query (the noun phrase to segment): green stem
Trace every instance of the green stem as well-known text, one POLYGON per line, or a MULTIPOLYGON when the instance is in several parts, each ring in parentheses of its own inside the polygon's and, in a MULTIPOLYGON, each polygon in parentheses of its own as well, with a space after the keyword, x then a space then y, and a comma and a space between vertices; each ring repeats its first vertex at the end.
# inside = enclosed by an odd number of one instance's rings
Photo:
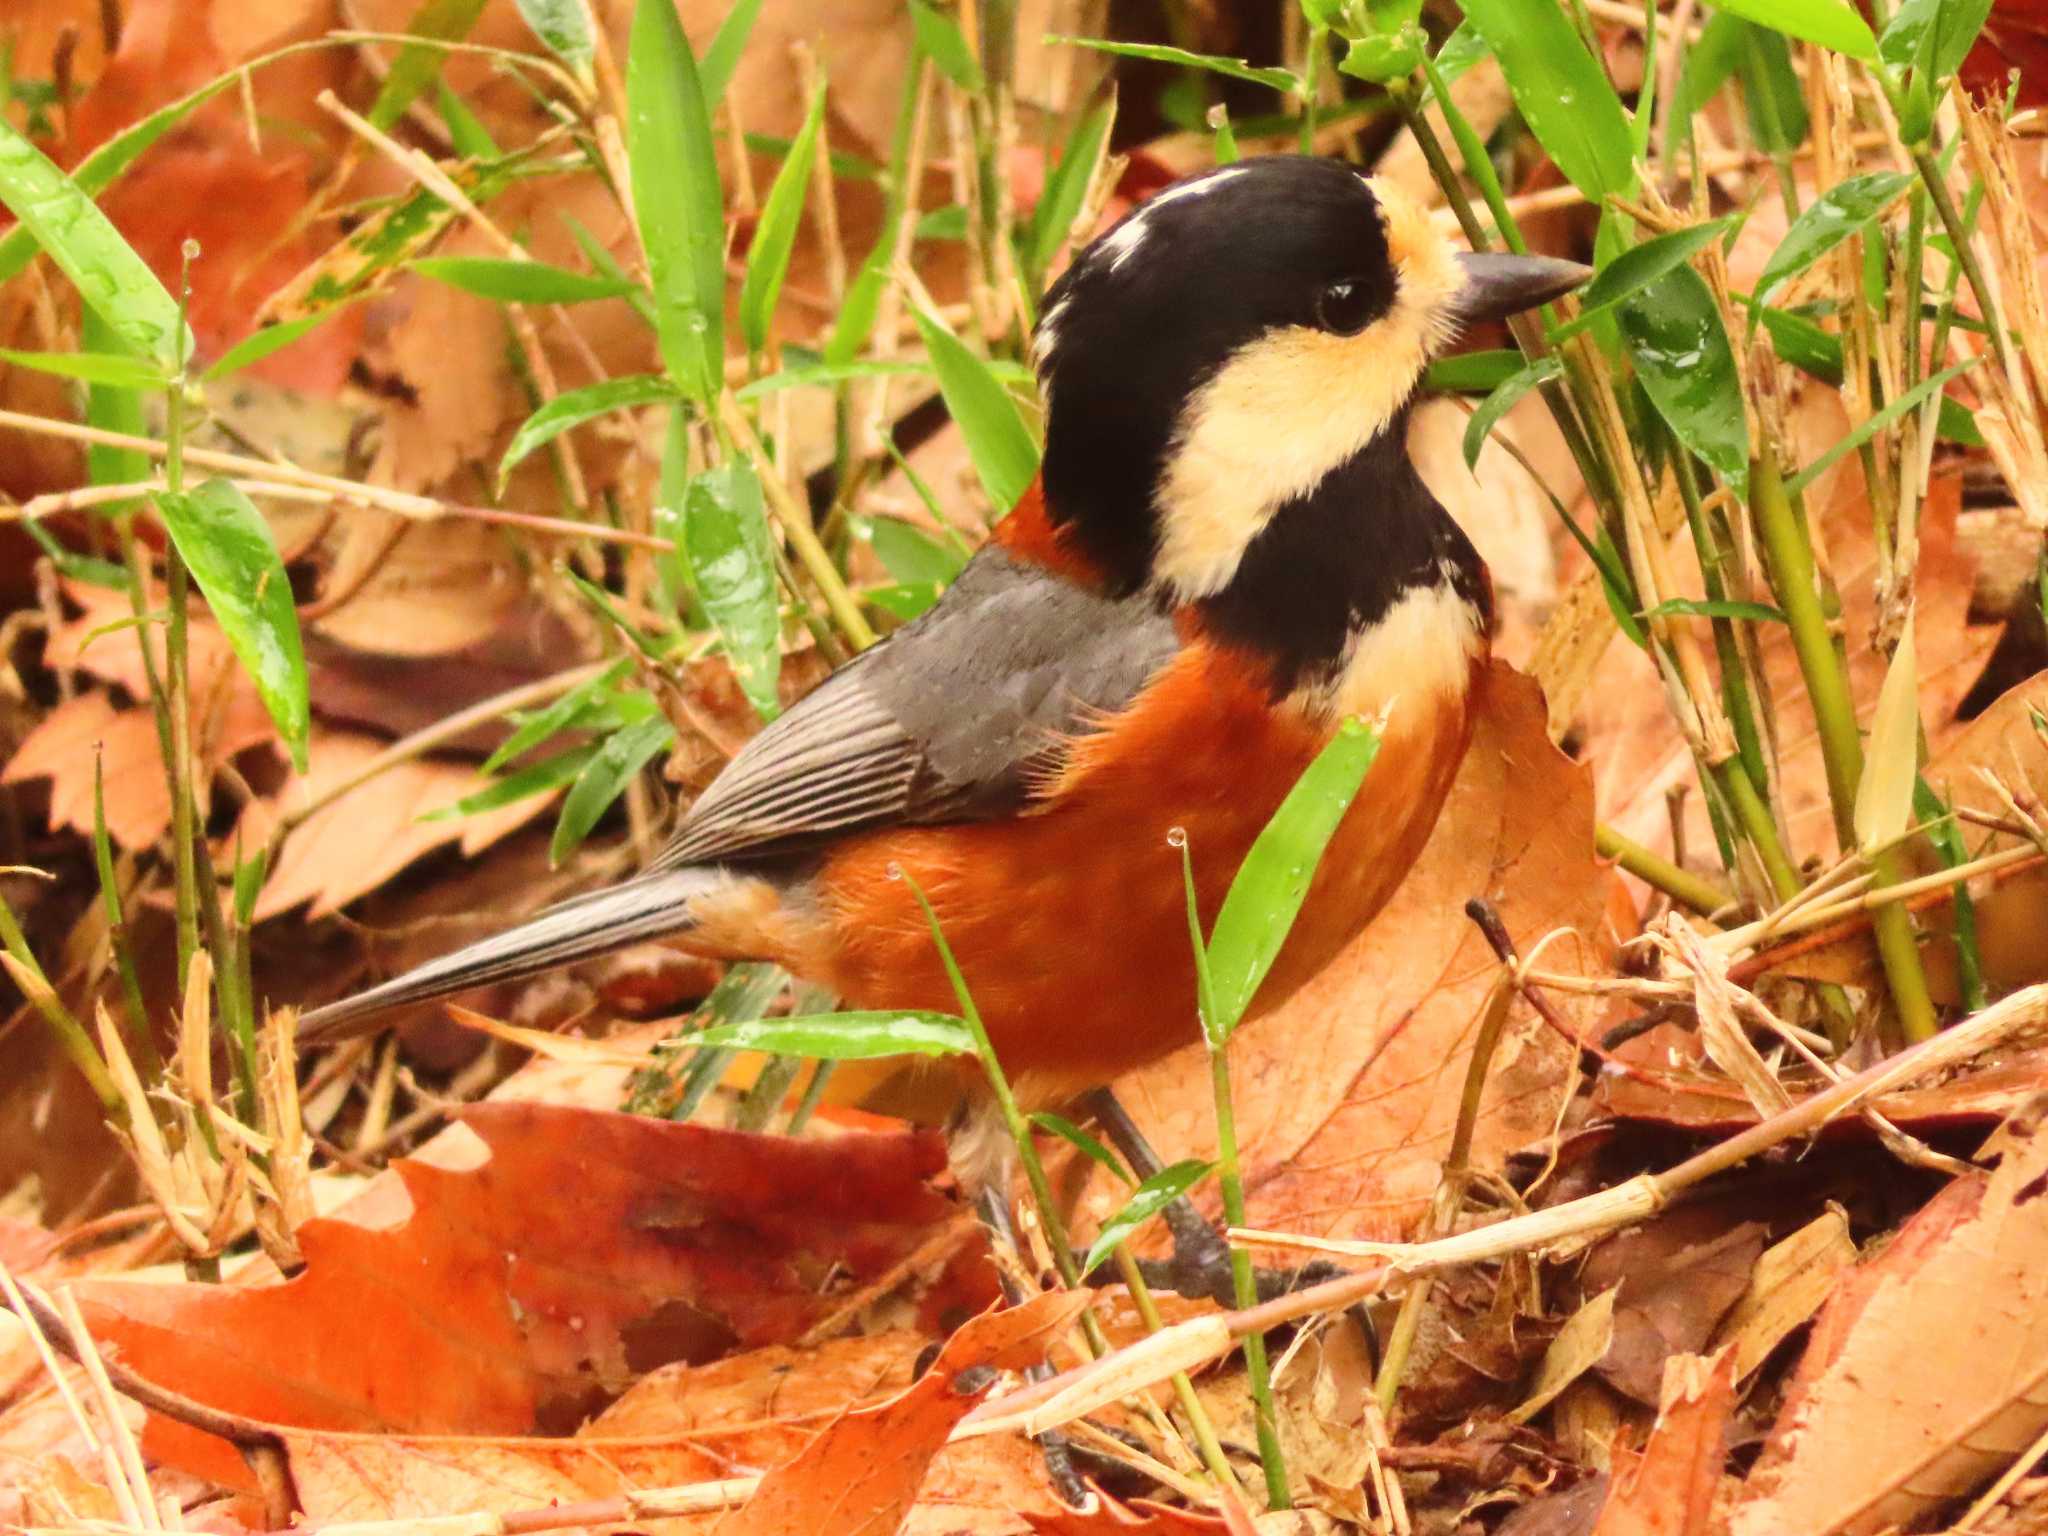
POLYGON ((1688 871, 1603 823, 1595 827, 1595 848, 1601 856, 1614 860, 1620 867, 1701 915, 1709 915, 1731 904, 1733 897, 1714 883, 1688 871))
MULTIPOLYGON (((1210 1418, 1185 1371, 1176 1371, 1170 1380, 1180 1406, 1187 1419, 1201 1459, 1221 1489, 1238 1489, 1237 1479, 1210 1418)), ((1127 1244, 1118 1244, 1113 1251, 1114 1260, 1148 1334, 1160 1333, 1164 1325, 1147 1283, 1127 1244)))
MULTIPOLYGON (((1824 610, 1818 574, 1806 534, 1774 460, 1767 455, 1751 463, 1751 507, 1781 609, 1785 612, 1795 651, 1815 716, 1838 837, 1844 849, 1857 848, 1854 820, 1855 797, 1863 769, 1862 746, 1845 671, 1824 610)), ((1910 920, 1905 908, 1895 903, 1877 909, 1872 919, 1880 956, 1905 1039, 1913 1042, 1931 1037, 1938 1025, 1910 920)), ((1895 884, 1903 877, 1896 849, 1871 855, 1872 872, 1879 885, 1895 884)))
POLYGON ((1913 160, 1947 234, 1959 265, 1977 300, 1998 363, 2010 379, 2016 371, 2009 353, 2006 329, 1994 293, 1986 279, 1970 240, 1968 224, 1952 199, 1945 179, 1931 153, 1922 145, 1912 149, 1913 160))
MULTIPOLYGON (((167 767, 172 805, 172 834, 175 881, 178 986, 182 992, 192 955, 198 947, 198 898, 192 841, 195 829, 188 643, 189 575, 174 543, 167 541, 165 549, 169 611, 166 632, 166 695, 172 751, 167 767)), ((174 384, 167 394, 165 481, 170 494, 181 494, 183 486, 183 406, 181 386, 174 384)))
MULTIPOLYGON (((1022 1163, 1053 1261, 1066 1289, 1080 1290, 1082 1277, 1026 1118, 1019 1109, 977 1007, 928 897, 907 871, 898 871, 922 910, 976 1048, 976 1054, 1005 1125, 1022 1163)), ((1108 1342, 1092 1310, 1081 1317, 1084 1330, 1097 1356, 1108 1353, 1108 1342)))
MULTIPOLYGON (((1264 1334, 1254 1331, 1243 1338, 1249 1385, 1254 1404, 1256 1434, 1271 1510, 1283 1510, 1293 1507, 1279 1434, 1264 1334)), ((1226 1226, 1235 1228, 1247 1225, 1226 1045, 1212 1042, 1210 1052, 1218 1138, 1219 1183, 1226 1226)), ((1240 1310, 1258 1305, 1259 1299, 1250 1252, 1233 1243, 1230 1254, 1235 1301, 1240 1310)))
POLYGON ((1785 851, 1770 811, 1738 758, 1731 758, 1713 768, 1715 779, 1735 814, 1736 821, 1757 852, 1773 892, 1779 900, 1787 900, 1798 892, 1802 883, 1796 868, 1785 851))
POLYGON ((85 1078, 111 1119, 122 1125, 128 1121, 125 1104, 98 1049, 77 1019, 64 1007, 29 948, 23 932, 5 899, 0 897, 0 945, 24 973, 16 980, 28 999, 49 1026, 59 1046, 85 1078))

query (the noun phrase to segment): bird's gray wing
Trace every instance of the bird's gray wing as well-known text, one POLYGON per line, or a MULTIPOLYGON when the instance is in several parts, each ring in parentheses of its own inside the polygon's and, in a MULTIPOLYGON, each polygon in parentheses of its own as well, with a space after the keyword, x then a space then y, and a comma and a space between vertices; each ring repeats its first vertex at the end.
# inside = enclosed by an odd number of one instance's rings
POLYGON ((987 545, 932 609, 837 672, 748 743, 697 801, 651 869, 797 853, 853 830, 881 825, 979 819, 1012 810, 1027 795, 1030 771, 1057 749, 1058 738, 1084 732, 1094 718, 1128 704, 1180 646, 1171 620, 1144 596, 1111 601, 987 545))

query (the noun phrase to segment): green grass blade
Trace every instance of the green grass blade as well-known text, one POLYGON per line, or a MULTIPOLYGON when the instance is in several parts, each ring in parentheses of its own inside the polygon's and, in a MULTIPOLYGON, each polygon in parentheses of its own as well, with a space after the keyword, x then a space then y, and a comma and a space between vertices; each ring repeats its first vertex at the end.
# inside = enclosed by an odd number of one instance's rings
POLYGON ((1717 306, 1705 280, 1690 267, 1671 270, 1654 287, 1619 306, 1621 328, 1643 390, 1682 443, 1719 474, 1740 495, 1746 494, 1750 448, 1747 421, 1732 351, 1717 306))
POLYGON ((566 692, 551 704, 524 719, 481 765, 481 772, 490 775, 557 734, 573 719, 625 678, 631 667, 630 659, 621 658, 598 674, 566 692))
POLYGON ((749 1050, 835 1061, 915 1054, 926 1056, 972 1055, 976 1048, 972 1033, 960 1018, 932 1012, 858 1012, 797 1016, 716 1026, 692 1037, 694 1043, 707 1047, 749 1050))
POLYGON ((309 718, 308 681, 292 590, 269 526, 247 496, 231 482, 217 477, 186 493, 159 493, 155 499, 171 537, 233 650, 250 674, 300 773, 305 772, 309 718))
POLYGON ((1303 774, 1255 841, 1238 871, 1215 922, 1207 947, 1217 1037, 1225 1040, 1242 1019, 1289 935, 1327 844, 1358 793, 1381 745, 1378 729, 1360 719, 1346 719, 1303 774))
POLYGON ((432 42, 461 40, 469 35, 482 11, 486 0, 428 0, 416 11, 406 29, 411 36, 429 41, 408 44, 400 48, 366 117, 379 130, 389 130, 420 95, 438 80, 447 50, 431 46, 432 42))
POLYGON ((1029 488, 1038 468, 1039 450, 1007 391, 990 370, 987 362, 968 349, 939 319, 918 306, 914 315, 936 372, 947 409, 961 429, 972 462, 998 516, 1009 511, 1029 488))
POLYGON ((501 157, 502 151, 481 121, 447 85, 445 79, 436 81, 436 107, 456 154, 465 159, 479 161, 493 161, 501 157))
POLYGON ((1289 69, 1252 66, 1240 59, 1198 53, 1167 45, 1124 43, 1065 35, 1049 35, 1046 43, 1079 46, 1114 55, 1179 66, 1265 86, 1285 94, 1300 95, 1304 88, 1303 78, 1289 69))
POLYGON ((227 351, 201 374, 202 381, 211 382, 229 377, 294 343, 348 308, 350 300, 345 300, 291 320, 266 326, 252 333, 227 351))
POLYGON ((535 795, 554 790, 576 778, 598 751, 596 745, 585 745, 567 750, 530 767, 499 779, 488 786, 451 804, 421 814, 418 819, 423 822, 458 819, 497 809, 535 795))
POLYGON ((699 75, 707 107, 716 106, 725 94, 762 8, 762 0, 737 0, 728 10, 701 62, 699 75))
POLYGON ((675 730, 665 717, 658 715, 623 727, 608 737, 582 766, 564 800, 550 844, 549 865, 556 866, 580 845, 608 808, 614 803, 638 773, 658 754, 668 749, 675 740, 675 730))
POLYGON ((1580 306, 1579 316, 1552 331, 1552 342, 1559 342, 1589 326, 1598 315, 1639 294, 1723 237, 1733 220, 1724 218, 1666 233, 1628 248, 1599 271, 1576 296, 1580 306))
POLYGON ((1116 116, 1117 100, 1113 93, 1100 106, 1084 114, 1069 137, 1059 161, 1047 179, 1031 220, 1027 266, 1035 283, 1042 283, 1080 212, 1091 180, 1106 149, 1116 116))
POLYGON ((849 522, 854 537, 869 544, 895 581, 908 584, 947 584, 957 577, 966 559, 956 548, 929 536, 899 517, 853 514, 849 522))
MULTIPOLYGON (((149 429, 141 391, 104 385, 88 385, 85 417, 91 427, 134 437, 146 436, 149 429)), ((142 450, 90 443, 86 449, 88 478, 93 485, 134 484, 151 477, 151 461, 142 450)), ((80 342, 90 351, 121 351, 124 343, 89 306, 82 313, 80 342)), ((130 585, 124 566, 118 588, 126 591, 130 585)), ((108 506, 109 512, 126 510, 130 503, 108 506)), ((32 533, 43 532, 39 523, 28 524, 32 533)))
POLYGON ((594 50, 594 28, 587 0, 516 0, 518 10, 536 37, 571 69, 578 79, 586 84, 590 83, 594 50))
POLYGON ((1860 60, 1874 60, 1877 56, 1877 42, 1863 18, 1847 0, 1711 0, 1720 9, 1787 36, 1808 41, 1860 60))
POLYGON ((825 103, 825 85, 821 79, 815 90, 804 120, 788 155, 784 159, 763 206, 750 249, 739 304, 740 325, 750 355, 758 353, 765 345, 770 324, 788 268, 809 185, 825 103))
POLYGON ((566 392, 536 410, 516 431, 499 465, 500 487, 517 464, 563 432, 610 412, 676 400, 677 388, 667 377, 652 375, 629 375, 566 392))
POLYGON ((1127 1185, 1132 1185, 1136 1182, 1120 1160, 1102 1142, 1064 1117, 1049 1111, 1037 1111, 1026 1116, 1030 1124, 1062 1139, 1127 1185))
POLYGON ((637 287, 632 282, 599 274, 581 273, 539 261, 474 257, 419 258, 410 263, 412 269, 436 281, 494 302, 529 304, 571 304, 627 296, 637 287))
POLYGON ((1980 354, 1932 376, 1888 403, 1886 407, 1858 424, 1853 431, 1833 443, 1816 459, 1787 480, 1785 490, 1790 495, 1798 495, 1843 457, 1857 450, 1874 435, 1923 403, 1929 395, 1944 388, 1946 384, 1984 359, 1980 354))
POLYGON ((1631 131, 1619 100, 1599 63, 1588 52, 1560 6, 1550 0, 1464 0, 1464 17, 1494 52, 1525 122, 1565 175, 1598 206, 1610 195, 1627 193, 1634 181, 1631 131))
POLYGON ((781 665, 779 597, 761 484, 749 463, 735 459, 695 477, 685 495, 684 543, 697 594, 719 633, 743 692, 765 721, 781 713, 777 685, 781 665))
POLYGON ((1104 1223, 1081 1264, 1082 1276, 1090 1273, 1105 1260, 1144 1223, 1154 1217, 1210 1173, 1216 1165, 1204 1160, 1185 1160, 1165 1168, 1140 1184, 1120 1209, 1104 1223))
POLYGON ((1907 172, 1879 172, 1847 178, 1808 204, 1794 221, 1767 262, 1755 285, 1755 297, 1759 303, 1767 302, 1778 287, 1811 267, 1818 259, 1870 224, 1916 180, 1907 172))
POLYGON ((908 0, 916 46, 951 83, 972 96, 985 90, 985 81, 980 67, 958 23, 923 0, 908 0))
POLYGON ((1496 386, 1472 413, 1463 436, 1462 449, 1467 468, 1473 468, 1487 437, 1501 417, 1533 389, 1562 374, 1562 364, 1553 356, 1545 356, 1529 363, 1496 386))
POLYGON ((1781 623, 1787 622, 1783 611, 1769 604, 1735 600, 1681 599, 1667 599, 1645 613, 1644 617, 1687 616, 1781 623))
POLYGON ((98 385, 131 390, 163 389, 169 381, 165 372, 144 359, 125 353, 90 352, 39 352, 0 348, 0 359, 25 368, 98 385))
POLYGON ((1424 388, 1435 392, 1484 395, 1497 388, 1525 367, 1526 359, 1522 353, 1513 349, 1496 349, 1463 353, 1437 359, 1430 364, 1424 379, 1424 388))
POLYGON ((1993 8, 1993 0, 1905 0, 1892 15, 1877 43, 1877 55, 1896 70, 1913 65, 1927 43, 1936 83, 1944 82, 1960 68, 1993 8))
POLYGON ((672 0, 637 0, 628 55, 628 153, 634 201, 654 294, 657 334, 664 365, 677 384, 699 403, 715 400, 723 385, 723 196, 711 136, 707 101, 691 49, 672 0))
POLYGON ((130 352, 156 363, 164 374, 174 373, 193 348, 178 306, 155 275, 115 229, 88 195, 13 127, 0 120, 0 198, 130 352))
MULTIPOLYGON (((88 197, 95 197, 121 176, 143 152, 202 105, 225 91, 243 77, 238 70, 209 82, 113 136, 87 156, 71 171, 72 182, 88 197)), ((25 223, 0 236, 0 284, 12 279, 24 268, 37 249, 38 236, 25 223)))

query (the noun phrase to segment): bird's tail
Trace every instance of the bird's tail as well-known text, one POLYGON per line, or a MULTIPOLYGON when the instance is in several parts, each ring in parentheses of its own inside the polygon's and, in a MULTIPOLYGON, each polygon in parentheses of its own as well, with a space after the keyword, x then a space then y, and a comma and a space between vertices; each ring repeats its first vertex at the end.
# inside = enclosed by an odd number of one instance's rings
POLYGON ((637 943, 682 932, 693 926, 692 901, 731 878, 725 871, 704 865, 647 873, 610 888, 556 904, 517 927, 446 954, 358 994, 303 1013, 298 1034, 302 1043, 329 1041, 360 1033, 363 1022, 384 1010, 455 994, 488 983, 518 979, 637 943))

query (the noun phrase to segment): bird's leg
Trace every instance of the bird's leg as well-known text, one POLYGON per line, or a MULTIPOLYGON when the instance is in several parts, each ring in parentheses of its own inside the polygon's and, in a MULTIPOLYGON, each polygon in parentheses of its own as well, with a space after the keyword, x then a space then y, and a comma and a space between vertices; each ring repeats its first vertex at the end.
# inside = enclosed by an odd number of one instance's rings
MULTIPOLYGON (((1229 1244, 1183 1194, 1161 1212, 1173 1237, 1173 1257, 1163 1265, 1140 1260, 1139 1268, 1147 1283, 1189 1297, 1209 1296, 1227 1309, 1237 1307, 1229 1244)), ((1165 1165, 1109 1087, 1099 1087, 1086 1093, 1080 1101, 1141 1181, 1158 1173, 1165 1165)), ((1254 1269, 1258 1299, 1267 1301, 1348 1272, 1328 1261, 1318 1261, 1291 1270, 1254 1269)), ((1377 1368, 1378 1338, 1366 1308, 1359 1302, 1348 1309, 1377 1368)))
MULTIPOLYGON (((1172 1202, 1161 1212, 1172 1236, 1173 1254, 1156 1280, 1164 1287, 1187 1297, 1210 1296, 1227 1309, 1236 1305, 1228 1244, 1185 1194, 1172 1202)), ((1081 1101, 1095 1122, 1126 1160, 1139 1181, 1154 1177, 1165 1165, 1109 1087, 1099 1087, 1086 1093, 1081 1101)), ((1158 1270, 1158 1266, 1140 1262, 1141 1272, 1158 1270)), ((1147 1283, 1155 1283, 1155 1273, 1147 1272, 1147 1283)))
MULTIPOLYGON (((1036 1437, 1049 1475, 1062 1502, 1079 1509, 1089 1504, 1088 1490, 1074 1465, 1074 1447, 1058 1430, 1049 1430, 1036 1437)), ((979 1213, 993 1240, 1006 1245, 1019 1256, 1025 1252, 1013 1227, 1006 1199, 997 1184, 984 1185, 978 1201, 979 1213)), ((1018 1305, 1025 1299, 1012 1276, 1000 1262, 996 1266, 998 1283, 1008 1305, 1018 1305)), ((1024 1371, 1028 1381, 1044 1380, 1054 1374, 1051 1364, 1043 1362, 1024 1371)))

